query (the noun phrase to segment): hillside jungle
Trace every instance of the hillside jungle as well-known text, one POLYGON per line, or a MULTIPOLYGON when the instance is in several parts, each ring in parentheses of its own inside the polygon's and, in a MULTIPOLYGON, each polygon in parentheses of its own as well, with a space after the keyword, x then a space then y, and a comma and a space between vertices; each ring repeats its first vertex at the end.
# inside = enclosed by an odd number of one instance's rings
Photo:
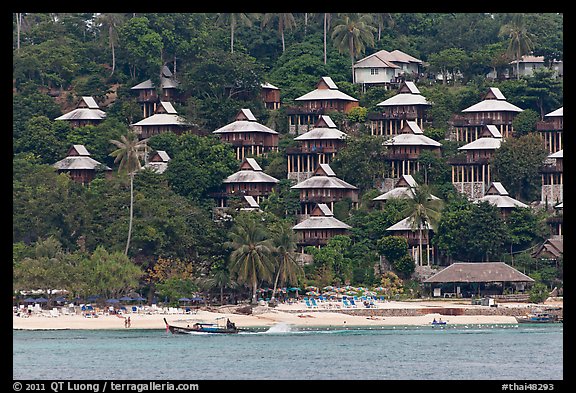
POLYGON ((562 286, 562 258, 552 262, 530 256, 533 250, 551 235, 547 220, 556 214, 551 206, 517 209, 504 220, 491 204, 474 204, 453 189, 448 161, 463 143, 451 139, 450 117, 480 100, 490 86, 499 88, 509 102, 525 110, 514 121, 515 139, 496 152, 494 177, 503 182, 512 197, 534 207, 540 200, 540 167, 546 154, 534 132, 536 122, 563 105, 563 81, 547 69, 522 78, 502 77, 518 55, 544 56, 546 64, 563 58, 563 14, 406 13, 374 14, 297 13, 291 14, 139 14, 13 14, 13 290, 18 298, 28 290, 42 290, 52 299, 52 289, 66 290, 70 297, 139 295, 176 304, 181 296, 199 296, 216 303, 249 299, 257 288, 278 288, 277 297, 291 295, 290 289, 346 285, 383 288, 385 295, 422 296, 423 289, 404 241, 385 230, 415 210, 414 204, 400 200, 381 205, 371 200, 380 194, 374 185, 383 174, 385 147, 371 136, 366 114, 379 111, 375 105, 397 93, 381 87, 364 88, 352 82, 352 63, 379 50, 400 50, 424 62, 420 75, 406 75, 433 104, 429 111, 432 122, 423 133, 442 144, 441 157, 421 156, 422 170, 413 177, 441 200, 432 241, 439 253, 439 266, 456 261, 503 261, 534 278, 537 295, 562 286), (289 131, 286 110, 298 97, 314 89, 320 77, 330 76, 340 90, 359 100, 359 108, 347 114, 329 113, 341 131, 348 133, 347 144, 331 165, 338 177, 360 188, 360 201, 356 209, 346 200, 336 203, 334 216, 353 227, 348 235, 337 236, 321 249, 307 249, 314 261, 303 266, 297 263, 294 232, 300 202, 286 175, 286 149, 296 145, 289 131), (275 192, 261 204, 261 212, 238 212, 231 208, 229 220, 213 220, 214 192, 221 190, 222 180, 239 169, 231 146, 212 135, 212 131, 231 122, 240 108, 249 108, 260 123, 280 132, 279 152, 255 158, 266 173, 281 180, 275 192), (144 117, 131 87, 149 79, 157 86, 161 67, 166 65, 178 79, 183 100, 173 104, 179 115, 193 124, 193 131, 179 135, 167 133, 148 138, 147 149, 168 151, 172 160, 163 175, 144 170, 131 177, 117 156, 136 165, 144 165, 144 156, 132 161, 111 140, 130 143, 130 125, 144 117), (80 185, 51 167, 75 144, 85 145, 94 159, 113 169, 113 176, 98 175, 89 185, 80 185), (92 96, 107 115, 98 126, 73 127, 55 118, 74 109, 81 96, 92 96), (258 92, 263 81, 281 88, 281 108, 266 110, 258 92), (352 46, 346 31, 356 32, 352 46), (388 257, 384 269, 380 256, 388 257))

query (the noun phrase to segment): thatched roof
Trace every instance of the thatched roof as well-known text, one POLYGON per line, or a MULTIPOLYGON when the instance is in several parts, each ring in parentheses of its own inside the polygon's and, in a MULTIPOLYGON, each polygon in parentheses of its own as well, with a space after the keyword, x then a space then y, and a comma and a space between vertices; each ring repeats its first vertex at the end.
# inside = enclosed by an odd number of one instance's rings
POLYGON ((471 283, 494 282, 534 282, 533 279, 503 262, 473 262, 471 263, 455 263, 445 268, 422 282, 426 283, 471 283))

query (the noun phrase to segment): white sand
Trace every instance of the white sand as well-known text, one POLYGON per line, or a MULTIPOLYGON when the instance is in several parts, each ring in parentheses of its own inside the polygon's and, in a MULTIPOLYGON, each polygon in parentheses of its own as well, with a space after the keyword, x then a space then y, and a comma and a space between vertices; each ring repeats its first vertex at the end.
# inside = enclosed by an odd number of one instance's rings
MULTIPOLYGON (((461 301, 442 302, 434 301, 425 301, 413 302, 391 302, 379 303, 377 308, 391 308, 404 309, 437 307, 439 312, 415 316, 376 316, 372 317, 340 313, 334 303, 333 308, 323 307, 324 311, 307 309, 303 303, 290 305, 282 304, 275 308, 259 307, 253 315, 245 315, 228 312, 215 312, 200 310, 195 314, 125 314, 131 318, 131 329, 165 329, 164 318, 171 324, 184 326, 196 322, 217 322, 217 318, 228 318, 240 328, 270 327, 282 323, 297 327, 317 327, 334 328, 352 326, 429 325, 434 318, 446 321, 451 325, 456 324, 515 324, 516 320, 513 316, 497 315, 441 315, 442 307, 476 308, 484 306, 472 306, 469 302, 461 301)), ((56 317, 34 315, 27 318, 13 316, 13 329, 29 329, 33 330, 56 329, 124 329, 124 318, 114 315, 100 315, 96 318, 87 318, 80 315, 63 315, 56 317)), ((500 305, 500 307, 519 307, 524 309, 528 312, 533 305, 523 303, 500 305)), ((365 309, 361 305, 357 309, 365 309)))

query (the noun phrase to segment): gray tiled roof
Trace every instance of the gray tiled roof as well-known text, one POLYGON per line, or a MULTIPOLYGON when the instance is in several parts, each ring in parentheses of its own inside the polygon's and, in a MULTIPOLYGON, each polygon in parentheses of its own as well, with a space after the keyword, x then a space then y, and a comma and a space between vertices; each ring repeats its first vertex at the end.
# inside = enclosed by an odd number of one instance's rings
POLYGON ((445 268, 422 282, 427 283, 439 283, 454 282, 469 283, 492 282, 534 282, 533 279, 503 262, 474 262, 470 263, 455 263, 445 268))

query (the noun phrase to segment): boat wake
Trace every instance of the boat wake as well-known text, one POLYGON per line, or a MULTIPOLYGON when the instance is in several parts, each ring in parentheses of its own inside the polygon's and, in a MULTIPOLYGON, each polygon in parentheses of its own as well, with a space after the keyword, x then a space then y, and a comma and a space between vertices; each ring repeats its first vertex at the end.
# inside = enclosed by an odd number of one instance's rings
POLYGON ((272 334, 276 334, 289 333, 293 332, 292 327, 289 323, 280 322, 271 327, 266 331, 263 333, 272 334))

